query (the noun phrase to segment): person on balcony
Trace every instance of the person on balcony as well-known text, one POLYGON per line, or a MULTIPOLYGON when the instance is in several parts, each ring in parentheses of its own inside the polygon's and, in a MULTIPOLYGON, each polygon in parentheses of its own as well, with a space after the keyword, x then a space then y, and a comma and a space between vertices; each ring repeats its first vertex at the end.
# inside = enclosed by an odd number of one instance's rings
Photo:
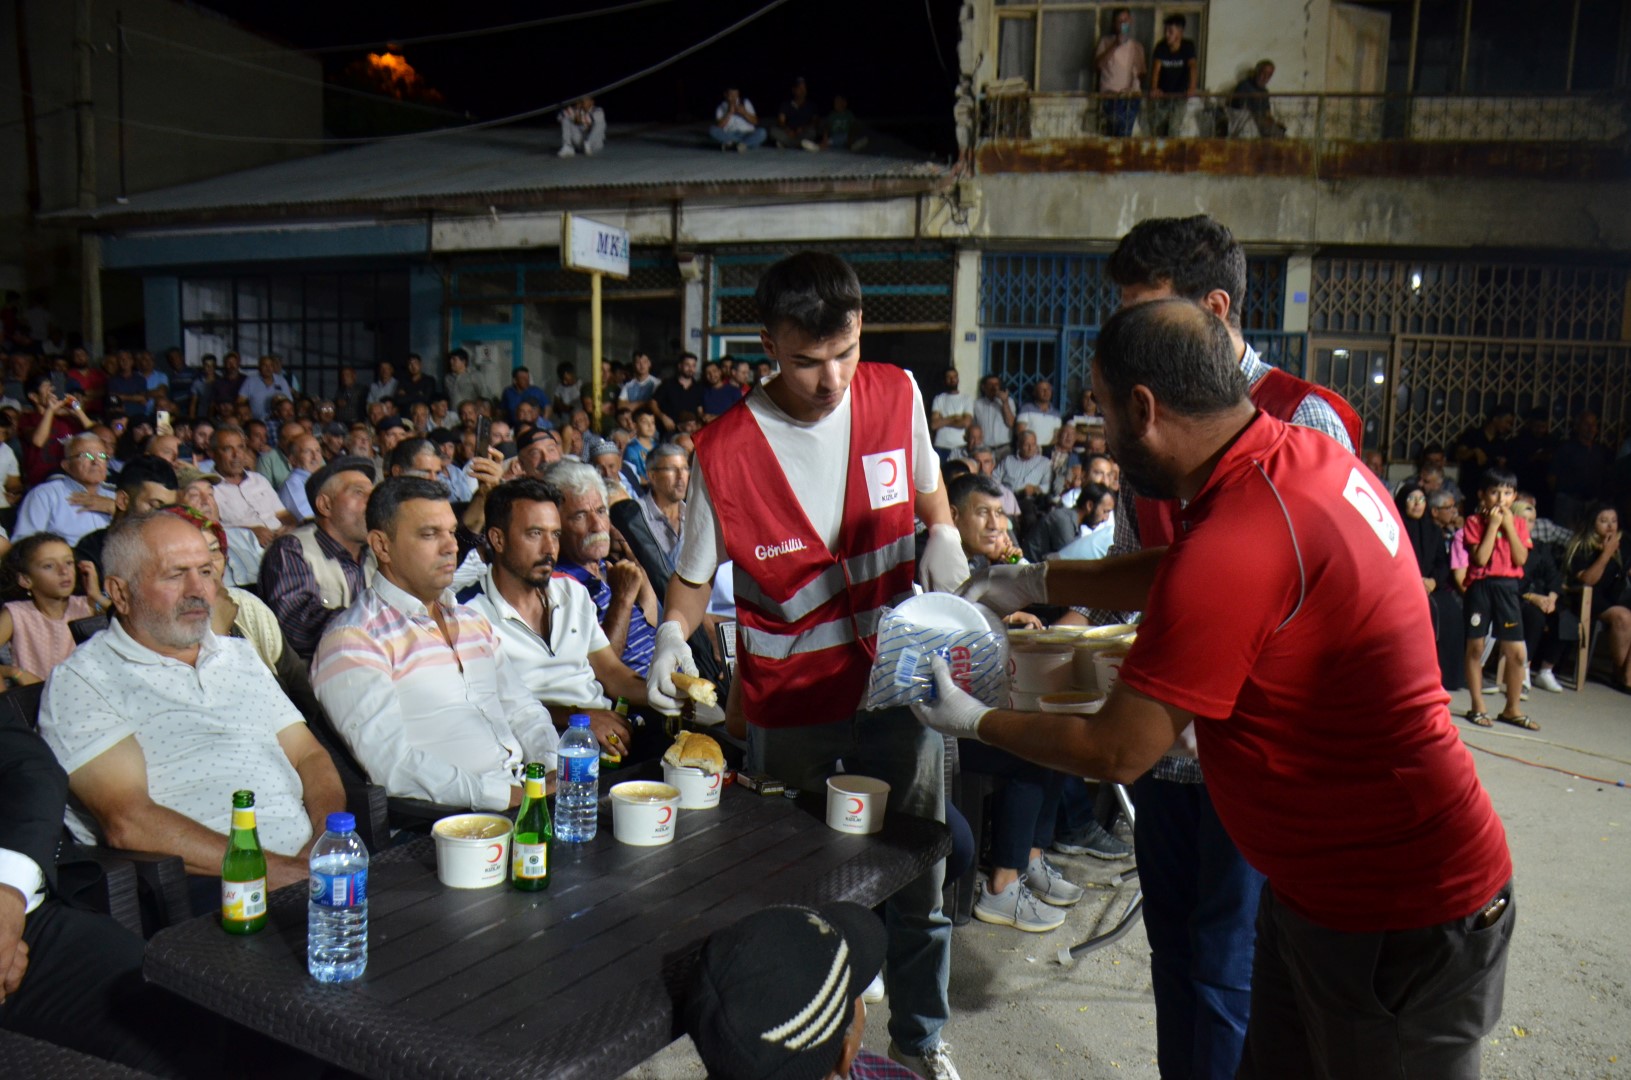
POLYGON ((1141 80, 1147 68, 1143 45, 1132 37, 1132 17, 1130 9, 1120 8, 1115 11, 1113 18, 1114 32, 1101 38, 1095 50, 1095 63, 1098 73, 1105 134, 1115 137, 1126 137, 1131 135, 1140 111, 1142 89, 1141 80))
POLYGON ((1251 75, 1243 79, 1235 86, 1227 104, 1229 137, 1246 137, 1255 132, 1256 137, 1271 138, 1286 136, 1287 128, 1272 112, 1267 87, 1275 72, 1275 65, 1271 60, 1263 59, 1258 62, 1251 75))
POLYGON ((1148 127, 1151 136, 1172 137, 1181 135, 1188 99, 1194 97, 1197 89, 1198 65, 1196 45, 1185 38, 1186 18, 1179 13, 1166 17, 1163 26, 1163 40, 1156 45, 1152 54, 1151 108, 1148 127))

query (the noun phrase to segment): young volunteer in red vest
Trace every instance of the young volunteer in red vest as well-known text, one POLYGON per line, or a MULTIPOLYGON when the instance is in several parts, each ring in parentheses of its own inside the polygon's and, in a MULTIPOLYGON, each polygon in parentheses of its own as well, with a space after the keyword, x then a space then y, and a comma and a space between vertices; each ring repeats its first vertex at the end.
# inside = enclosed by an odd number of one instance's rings
POLYGON ((1139 490, 1184 502, 1172 546, 1093 562, 1059 562, 981 571, 964 591, 1000 613, 1037 602, 1094 604, 1145 611, 1136 642, 1104 707, 1093 717, 1059 717, 989 709, 956 688, 940 662, 936 704, 915 707, 927 724, 950 735, 974 737, 1043 764, 1124 783, 1144 773, 1192 721, 1216 812, 1245 857, 1268 877, 1258 915, 1250 1016, 1239 1077, 1422 1078, 1449 1080, 1478 1077, 1482 1037, 1498 1020, 1513 919, 1512 867, 1503 828, 1451 720, 1436 669, 1419 661, 1433 648, 1431 622, 1416 564, 1389 496, 1359 460, 1321 435, 1284 423, 1252 406, 1223 322, 1190 301, 1167 298, 1120 311, 1102 329, 1092 373, 1111 449, 1139 490))
MULTIPOLYGON (((1218 820, 1194 752, 1194 731, 1186 731, 1170 752, 1132 786, 1137 813, 1135 833, 1157 1013, 1158 1063, 1165 1080, 1225 1080, 1236 1075, 1249 1014, 1254 925, 1264 878, 1243 859, 1218 820)), ((1321 432, 1347 450, 1359 446, 1360 419, 1340 396, 1268 366, 1242 337, 1239 314, 1245 301, 1247 259, 1229 229, 1209 216, 1142 220, 1120 240, 1108 263, 1123 308, 1164 297, 1180 297, 1205 306, 1224 321, 1253 404, 1270 416, 1321 432)), ((1110 555, 1162 547, 1172 542, 1179 505, 1173 500, 1153 498, 1123 483, 1110 555)), ((1095 612, 1097 622, 1124 622, 1122 612, 1095 612)))
MULTIPOLYGON (((954 589, 967 577, 967 562, 947 504, 919 390, 906 372, 891 365, 860 363, 861 289, 853 270, 835 255, 809 251, 783 259, 765 272, 756 293, 763 348, 779 371, 695 436, 695 459, 685 521, 647 683, 650 703, 674 712, 672 673, 696 673, 686 640, 702 619, 718 564, 733 561, 738 629, 738 670, 726 709, 733 732, 748 732, 748 767, 809 791, 820 788, 841 759, 846 770, 882 778, 891 784, 890 809, 944 820, 943 741, 917 724, 907 709, 859 713, 882 609, 911 594, 915 571, 931 589, 954 589), (915 562, 914 516, 930 526, 922 561, 915 562)), ((889 901, 888 989, 892 1056, 927 1078, 958 1076, 939 1034, 948 1016, 950 922, 940 910, 941 863, 889 901)))

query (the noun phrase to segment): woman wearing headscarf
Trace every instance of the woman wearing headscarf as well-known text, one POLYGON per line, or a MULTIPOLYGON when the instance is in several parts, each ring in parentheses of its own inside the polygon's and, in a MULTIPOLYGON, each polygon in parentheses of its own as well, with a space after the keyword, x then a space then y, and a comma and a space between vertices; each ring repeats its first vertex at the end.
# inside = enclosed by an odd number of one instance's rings
POLYGON ((1433 621, 1441 683, 1448 692, 1462 689, 1466 683, 1463 672, 1464 632, 1461 598, 1454 587, 1447 546, 1441 529, 1428 513, 1428 496, 1420 485, 1410 484, 1400 490, 1396 497, 1396 504, 1403 523, 1405 536, 1416 557, 1433 621))

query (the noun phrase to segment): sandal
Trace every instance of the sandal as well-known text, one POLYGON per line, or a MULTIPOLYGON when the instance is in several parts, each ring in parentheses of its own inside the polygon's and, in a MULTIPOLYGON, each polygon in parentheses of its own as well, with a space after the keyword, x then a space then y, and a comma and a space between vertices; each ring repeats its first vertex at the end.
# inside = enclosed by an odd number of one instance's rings
POLYGON ((1478 726, 1487 728, 1493 726, 1493 722, 1487 713, 1470 709, 1463 715, 1463 719, 1478 726))
POLYGON ((1497 717, 1500 721, 1531 731, 1538 731, 1542 727, 1539 723, 1524 715, 1509 716, 1503 713, 1497 717))

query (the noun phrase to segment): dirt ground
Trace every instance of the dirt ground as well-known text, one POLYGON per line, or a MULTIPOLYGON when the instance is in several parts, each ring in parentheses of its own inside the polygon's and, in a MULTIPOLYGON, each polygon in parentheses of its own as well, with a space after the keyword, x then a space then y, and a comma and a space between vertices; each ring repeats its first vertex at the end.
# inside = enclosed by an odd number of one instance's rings
MULTIPOLYGON (((1631 697, 1590 684, 1581 694, 1533 692, 1525 706, 1543 730, 1460 728, 1506 827, 1515 862, 1518 921, 1511 951, 1502 1019, 1485 1040, 1483 1075, 1492 1080, 1553 1080, 1631 1076, 1631 788, 1631 697)), ((973 922, 953 932, 952 1019, 944 1034, 964 1078, 1157 1078, 1148 949, 1141 926, 1114 945, 1062 968, 1056 954, 1116 918, 1132 893, 1111 883, 1122 864, 1057 857, 1068 878, 1095 886, 1059 930, 1039 936, 973 922)), ((704 1075, 688 1041, 682 1040, 627 1075, 626 1080, 674 1080, 704 1075)), ((864 1044, 881 1053, 887 1049, 887 1004, 872 1008, 864 1044)), ((1451 706, 1465 709, 1464 693, 1451 706)))

